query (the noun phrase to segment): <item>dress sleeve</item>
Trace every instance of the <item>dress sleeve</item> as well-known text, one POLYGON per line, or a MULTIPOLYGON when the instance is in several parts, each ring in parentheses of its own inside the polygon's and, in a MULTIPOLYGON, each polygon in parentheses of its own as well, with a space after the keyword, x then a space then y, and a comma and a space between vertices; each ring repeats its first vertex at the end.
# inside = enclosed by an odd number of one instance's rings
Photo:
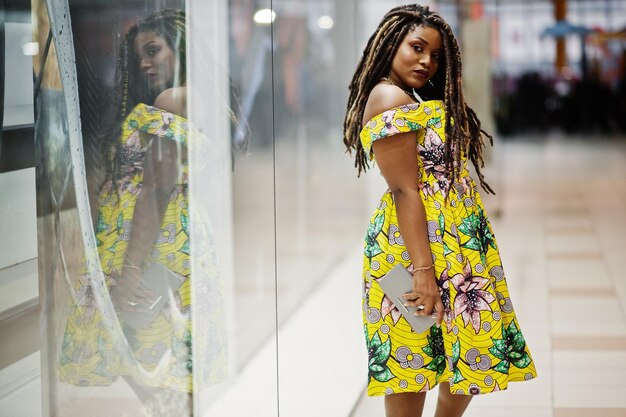
POLYGON ((142 134, 153 135, 164 139, 168 139, 186 145, 187 143, 189 131, 189 124, 185 118, 179 116, 165 111, 161 109, 141 103, 135 106, 123 122, 121 140, 125 142, 142 134))
POLYGON ((360 139, 365 152, 370 160, 374 160, 374 155, 372 149, 372 144, 377 140, 393 136, 394 135, 414 131, 416 132, 430 125, 435 121, 430 106, 425 106, 415 103, 393 108, 373 117, 363 128, 360 134, 360 139))

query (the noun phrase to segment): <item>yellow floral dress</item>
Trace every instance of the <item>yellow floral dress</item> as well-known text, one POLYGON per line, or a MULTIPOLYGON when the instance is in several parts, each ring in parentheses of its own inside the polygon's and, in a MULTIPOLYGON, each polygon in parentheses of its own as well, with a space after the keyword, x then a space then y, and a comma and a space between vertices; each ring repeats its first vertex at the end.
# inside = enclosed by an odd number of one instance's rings
MULTIPOLYGON (((180 391, 191 391, 193 386, 192 370, 192 330, 190 312, 192 296, 191 292, 190 225, 188 202, 188 166, 186 163, 173 189, 148 261, 160 263, 180 277, 180 286, 175 292, 176 305, 163 309, 150 325, 136 331, 121 323, 136 363, 149 373, 155 370, 164 354, 168 352, 168 362, 158 373, 140 379, 144 385, 166 387, 180 391)), ((138 104, 122 123, 121 145, 120 180, 105 184, 99 198, 100 206, 95 232, 101 269, 110 290, 120 278, 125 254, 131 235, 135 205, 143 183, 143 163, 148 146, 152 140, 171 140, 187 146, 188 139, 199 140, 207 139, 188 127, 187 119, 144 104, 138 104)), ((131 366, 122 359, 119 349, 124 349, 104 323, 101 310, 96 303, 88 271, 85 269, 74 285, 75 300, 72 304, 61 349, 59 369, 61 381, 82 386, 108 386, 121 375, 135 376, 131 366)), ((194 353, 194 359, 215 365, 201 367, 205 374, 199 376, 204 384, 223 379, 225 351, 223 347, 224 336, 221 321, 219 286, 210 290, 204 280, 194 280, 194 290, 197 294, 206 295, 204 304, 193 308, 205 310, 207 322, 195 327, 200 330, 193 337, 202 339, 206 348, 194 353)), ((211 232, 202 234, 208 240, 197 246, 202 249, 193 256, 203 256, 204 274, 217 275, 215 258, 210 240, 211 232)), ((207 228, 207 222, 194 222, 202 227, 207 228)))
POLYGON ((401 263, 411 271, 413 267, 399 228, 393 196, 389 190, 383 195, 370 221, 365 240, 363 271, 363 320, 369 359, 368 394, 372 396, 406 392, 425 392, 443 381, 448 381, 452 393, 477 395, 506 389, 509 382, 529 380, 536 376, 534 364, 514 313, 494 235, 475 184, 465 166, 465 158, 458 182, 451 184, 445 173, 445 114, 443 102, 437 99, 425 102, 393 108, 372 118, 361 131, 360 140, 370 159, 375 159, 371 147, 374 141, 389 138, 398 133, 415 132, 419 166, 419 188, 426 213, 428 234, 437 281, 445 309, 442 328, 434 326, 422 334, 413 333, 408 323, 381 290, 378 282, 394 265, 401 263), (444 197, 449 191, 449 202, 444 197))

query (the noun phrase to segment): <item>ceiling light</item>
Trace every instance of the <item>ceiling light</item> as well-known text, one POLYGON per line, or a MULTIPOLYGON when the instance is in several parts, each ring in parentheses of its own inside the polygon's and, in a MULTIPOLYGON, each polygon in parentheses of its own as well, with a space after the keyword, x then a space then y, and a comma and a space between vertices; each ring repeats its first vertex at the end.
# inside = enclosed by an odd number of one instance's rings
POLYGON ((260 25, 269 25, 274 22, 275 18, 276 18, 276 14, 273 10, 269 9, 263 9, 259 10, 255 13, 253 18, 255 23, 256 23, 260 25))
POLYGON ((331 29, 334 25, 334 21, 330 16, 324 15, 325 16, 321 16, 318 20, 318 25, 321 29, 325 29, 326 30, 331 29))

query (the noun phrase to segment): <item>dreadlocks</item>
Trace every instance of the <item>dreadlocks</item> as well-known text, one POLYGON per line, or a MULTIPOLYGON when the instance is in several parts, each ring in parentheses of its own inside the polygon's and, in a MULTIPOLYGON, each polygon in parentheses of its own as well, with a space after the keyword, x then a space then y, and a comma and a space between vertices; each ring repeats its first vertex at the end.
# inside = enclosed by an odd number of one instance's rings
POLYGON ((152 14, 129 29, 121 46, 117 63, 115 84, 116 88, 115 106, 117 110, 111 127, 112 131, 106 136, 107 140, 102 143, 102 155, 110 155, 106 162, 106 177, 115 183, 118 179, 120 160, 123 156, 121 150, 121 145, 118 139, 122 132, 122 125, 123 121, 134 107, 140 103, 152 104, 160 92, 150 91, 145 78, 140 71, 139 59, 134 49, 135 38, 139 33, 152 32, 164 39, 177 57, 177 67, 174 76, 173 86, 185 85, 186 72, 186 37, 185 12, 178 10, 165 9, 152 14))
POLYGON ((460 51, 455 36, 446 21, 427 7, 415 4, 397 7, 389 11, 382 20, 374 34, 370 37, 349 87, 349 96, 343 131, 347 153, 356 152, 355 163, 359 175, 370 167, 359 137, 365 106, 370 92, 381 79, 389 74, 391 63, 401 43, 408 33, 419 26, 431 27, 439 31, 442 39, 444 53, 439 70, 433 80, 436 89, 434 93, 438 98, 442 96, 446 115, 446 172, 450 177, 452 183, 456 182, 460 174, 462 152, 466 152, 476 170, 481 185, 488 193, 494 193, 490 186, 486 183, 480 169, 485 165, 482 154, 484 146, 483 134, 493 143, 492 137, 483 130, 475 113, 465 102, 462 87, 462 64, 460 51))

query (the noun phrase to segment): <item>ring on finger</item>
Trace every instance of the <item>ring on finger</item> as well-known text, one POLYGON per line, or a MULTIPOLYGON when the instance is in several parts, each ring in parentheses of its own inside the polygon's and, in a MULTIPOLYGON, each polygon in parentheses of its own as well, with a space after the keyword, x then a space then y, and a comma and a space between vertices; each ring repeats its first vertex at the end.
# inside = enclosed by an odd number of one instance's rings
POLYGON ((421 310, 420 311, 425 309, 425 306, 422 304, 421 304, 417 306, 417 310, 421 310))

